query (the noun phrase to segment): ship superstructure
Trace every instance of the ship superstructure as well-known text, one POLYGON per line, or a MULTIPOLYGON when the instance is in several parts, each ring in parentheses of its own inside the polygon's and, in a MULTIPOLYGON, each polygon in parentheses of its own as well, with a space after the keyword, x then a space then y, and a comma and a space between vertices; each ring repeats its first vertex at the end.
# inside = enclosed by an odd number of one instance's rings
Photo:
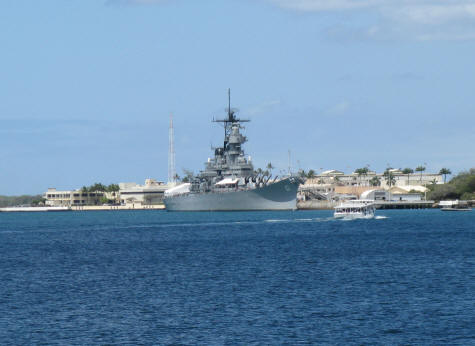
POLYGON ((205 165, 205 169, 195 176, 191 177, 190 182, 178 186, 166 191, 164 201, 168 210, 281 210, 296 209, 296 197, 298 186, 301 182, 300 178, 291 176, 280 179, 255 173, 250 157, 246 157, 242 146, 248 139, 240 133, 243 128, 242 123, 250 121, 237 118, 236 111, 230 107, 230 93, 228 89, 228 99, 227 118, 213 121, 221 124, 224 128, 224 138, 223 145, 214 149, 214 158, 209 158, 205 165))

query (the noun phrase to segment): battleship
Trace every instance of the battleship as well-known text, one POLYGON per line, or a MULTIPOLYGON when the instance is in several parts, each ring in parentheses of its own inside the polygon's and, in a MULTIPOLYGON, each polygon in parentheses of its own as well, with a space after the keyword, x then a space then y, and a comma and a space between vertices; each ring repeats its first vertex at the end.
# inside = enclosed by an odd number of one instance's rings
POLYGON ((294 176, 289 172, 288 176, 272 178, 269 174, 264 175, 260 170, 255 171, 250 156, 246 157, 242 146, 248 139, 240 133, 243 128, 242 123, 249 122, 249 120, 237 118, 235 109, 231 109, 230 90, 228 90, 228 100, 227 117, 223 119, 212 120, 224 126, 224 142, 222 147, 214 148, 214 157, 205 162, 205 169, 198 174, 190 177, 189 182, 183 183, 165 191, 164 202, 167 210, 172 211, 240 211, 263 210, 296 210, 296 199, 298 187, 303 182, 298 176, 294 176))

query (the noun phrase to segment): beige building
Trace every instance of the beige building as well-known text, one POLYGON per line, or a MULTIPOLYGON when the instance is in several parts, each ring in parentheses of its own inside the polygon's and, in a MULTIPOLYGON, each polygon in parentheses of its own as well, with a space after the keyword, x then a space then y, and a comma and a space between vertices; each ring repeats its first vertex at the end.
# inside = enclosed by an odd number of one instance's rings
POLYGON ((144 185, 140 185, 135 183, 119 183, 120 191, 120 200, 121 204, 129 205, 134 206, 149 205, 153 205, 162 204, 163 200, 164 192, 168 189, 173 185, 165 184, 154 179, 146 179, 144 185))
MULTIPOLYGON (((374 186, 374 182, 379 181, 379 186, 386 189, 388 186, 385 177, 383 173, 377 173, 373 171, 369 171, 364 175, 359 175, 356 173, 346 174, 340 171, 334 170, 328 170, 330 171, 325 171, 313 178, 307 180, 306 184, 315 184, 322 185, 329 184, 337 186, 364 186, 369 187, 374 186)), ((393 169, 389 171, 393 174, 396 183, 392 186, 405 187, 414 187, 414 190, 425 190, 424 186, 435 183, 438 184, 443 184, 443 175, 436 173, 421 173, 403 174, 399 169, 393 169)))
POLYGON ((141 185, 134 183, 119 183, 119 192, 104 192, 100 191, 90 192, 84 192, 81 190, 58 190, 55 188, 50 188, 44 193, 45 203, 47 206, 64 207, 81 206, 102 205, 106 198, 108 203, 128 205, 132 207, 138 207, 148 205, 158 205, 163 203, 163 196, 165 191, 172 186, 159 182, 153 179, 146 179, 145 184, 141 185))
POLYGON ((61 207, 79 206, 90 205, 100 205, 102 197, 107 197, 105 192, 95 191, 97 192, 83 192, 80 190, 56 190, 56 188, 49 188, 44 195, 44 197, 46 200, 45 204, 48 206, 61 207))
MULTIPOLYGON (((321 173, 313 178, 306 180, 306 183, 299 188, 299 199, 303 200, 314 199, 325 199, 330 200, 358 198, 367 191, 377 189, 388 190, 389 186, 383 173, 377 173, 369 170, 365 175, 355 173, 347 174, 343 172, 335 170, 329 170, 321 173)), ((395 168, 390 170, 394 178, 394 182, 391 186, 391 190, 398 189, 397 193, 401 193, 400 197, 409 198, 417 198, 418 194, 412 196, 408 192, 425 192, 428 190, 426 185, 434 184, 443 184, 443 175, 435 173, 419 173, 405 174, 395 168)))

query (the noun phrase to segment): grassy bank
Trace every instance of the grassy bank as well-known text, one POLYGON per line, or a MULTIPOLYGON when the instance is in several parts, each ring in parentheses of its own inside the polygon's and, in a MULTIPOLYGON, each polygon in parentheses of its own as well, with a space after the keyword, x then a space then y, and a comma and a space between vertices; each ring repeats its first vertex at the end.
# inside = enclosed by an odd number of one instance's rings
POLYGON ((427 186, 430 190, 427 195, 428 199, 435 200, 435 201, 456 199, 463 200, 475 200, 475 168, 472 168, 468 171, 459 173, 459 174, 450 180, 447 184, 439 185, 431 185, 427 186))
POLYGON ((0 196, 0 207, 8 207, 22 205, 28 205, 35 204, 43 200, 41 195, 23 195, 21 196, 0 196))

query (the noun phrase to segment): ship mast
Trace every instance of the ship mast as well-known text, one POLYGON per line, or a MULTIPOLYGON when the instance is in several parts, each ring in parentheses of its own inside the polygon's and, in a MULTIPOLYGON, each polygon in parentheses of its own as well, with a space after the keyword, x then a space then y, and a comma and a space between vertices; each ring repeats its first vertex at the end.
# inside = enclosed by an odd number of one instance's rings
POLYGON ((175 184, 176 182, 175 156, 174 143, 174 136, 173 119, 173 115, 174 114, 170 113, 169 135, 169 146, 168 167, 168 183, 175 184))
POLYGON ((231 95, 230 88, 228 88, 228 107, 227 109, 228 115, 227 119, 217 119, 212 121, 215 122, 223 123, 224 131, 224 144, 223 149, 225 149, 227 145, 227 139, 231 131, 232 125, 236 123, 247 122, 251 121, 247 119, 240 119, 235 116, 236 110, 231 108, 231 95))

